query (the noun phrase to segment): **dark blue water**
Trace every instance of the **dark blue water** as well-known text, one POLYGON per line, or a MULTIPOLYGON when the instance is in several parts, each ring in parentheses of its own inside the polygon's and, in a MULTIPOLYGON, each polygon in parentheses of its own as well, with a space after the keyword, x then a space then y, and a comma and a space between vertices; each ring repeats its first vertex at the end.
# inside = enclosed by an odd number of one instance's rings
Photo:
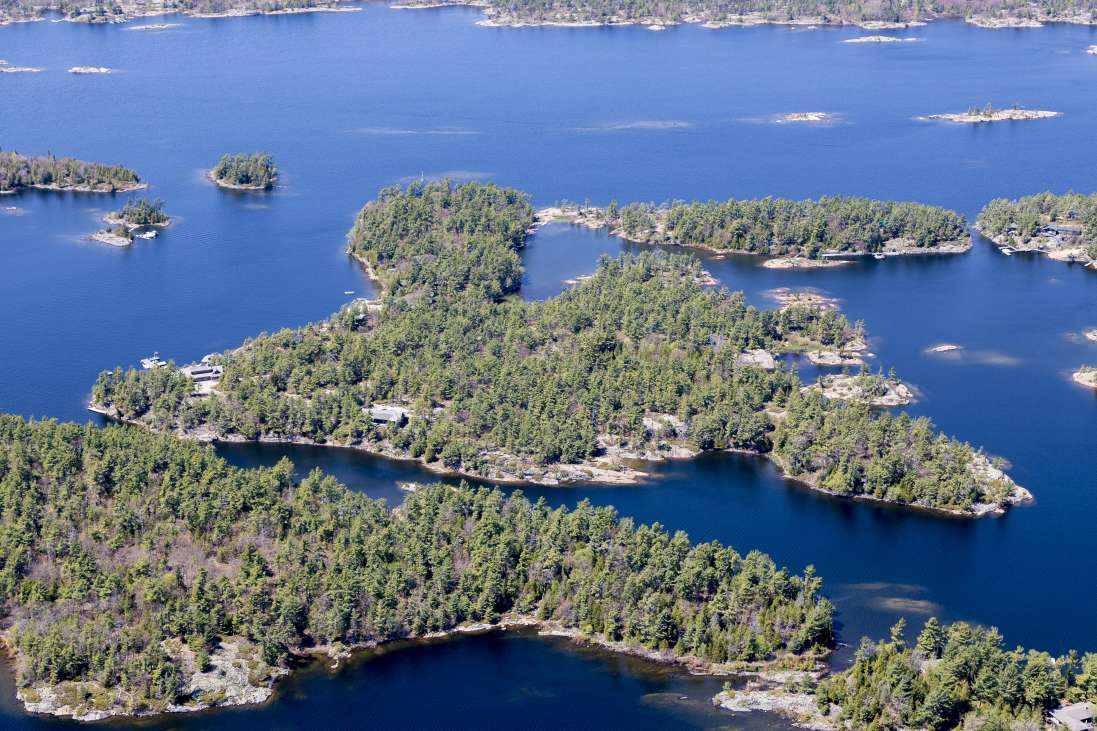
MULTIPOLYGON (((856 30, 729 29, 483 29, 470 10, 395 11, 373 4, 358 13, 183 22, 161 34, 45 22, 0 28, 0 59, 48 69, 39 75, 0 75, 0 148, 127 164, 139 170, 178 221, 159 238, 120 250, 81 240, 126 197, 28 193, 0 199, 21 215, 0 215, 0 410, 84 420, 83 402, 96 372, 152 353, 189 361, 258 333, 319 319, 372 287, 343 251, 343 238, 358 208, 383 186, 425 176, 491 180, 529 190, 537 203, 772 195, 858 194, 943 204, 973 217, 990 197, 1094 187, 1097 59, 1083 54, 1097 30, 1066 26, 1023 31, 986 31, 951 22, 903 32, 926 41, 892 46, 840 44, 856 30), (271 151, 284 173, 272 194, 242 195, 216 190, 201 175, 223 152, 256 149, 271 151), (990 102, 1062 111, 1060 119, 968 127, 914 121, 913 117, 990 102), (774 124, 774 114, 823 110, 841 115, 833 126, 774 124), (72 65, 107 65, 120 71, 107 77, 65 74, 72 65)), ((901 613, 916 623, 928 614, 997 624, 1011 641, 1057 650, 1097 648, 1089 517, 1097 508, 1097 397, 1070 384, 1069 371, 1097 360, 1097 348, 1077 335, 1097 323, 1097 274, 1032 256, 1004 257, 980 239, 970 255, 866 262, 841 269, 800 272, 763 270, 754 259, 705 257, 705 267, 760 306, 775 287, 813 287, 839 298, 849 317, 866 321, 878 365, 895 368, 923 394, 911 411, 931 415, 945 431, 1010 459, 1014 476, 1037 495, 1037 503, 1002 517, 969 522, 832 499, 789 485, 765 462, 727 454, 653 466, 651 480, 639 486, 524 489, 559 505, 587 498, 637 518, 769 553, 796 571, 814 562, 839 608, 844 640, 880 633, 901 613), (948 341, 966 346, 959 357, 926 356, 925 347, 948 341)), ((641 699, 688 681, 675 674, 599 660, 535 640, 480 639, 391 653, 356 664, 331 680, 324 671, 291 680, 268 710, 170 721, 172 726, 251 723, 294 726, 306 718, 346 726, 340 706, 381 722, 438 725, 418 696, 426 688, 479 724, 536 724, 535 706, 557 725, 587 725, 600 710, 634 725, 707 725, 687 709, 654 709, 641 699), (524 697, 525 674, 553 689, 524 697)), ((430 477, 415 466, 342 450, 224 446, 238 464, 269 463, 286 452, 304 469, 321 465, 356 489, 397 502, 396 481, 430 477)), ((622 244, 599 233, 553 226, 535 236, 526 254, 525 296, 545 298, 622 244)))

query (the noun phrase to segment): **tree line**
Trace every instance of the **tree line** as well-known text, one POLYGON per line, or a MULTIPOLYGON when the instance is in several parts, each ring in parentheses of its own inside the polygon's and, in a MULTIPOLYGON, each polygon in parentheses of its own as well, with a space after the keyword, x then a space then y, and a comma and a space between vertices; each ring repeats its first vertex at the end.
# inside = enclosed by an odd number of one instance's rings
POLYGON ((126 167, 87 162, 75 159, 50 155, 34 157, 23 156, 16 152, 0 152, 0 192, 29 187, 43 187, 107 192, 124 191, 137 187, 141 181, 136 172, 126 167))
POLYGON ((190 381, 172 369, 103 372, 93 387, 92 402, 154 429, 189 433, 201 428, 249 439, 294 437, 412 457, 437 467, 482 476, 505 474, 521 478, 529 469, 590 462, 616 452, 638 453, 683 444, 697 450, 744 448, 773 457, 795 476, 843 495, 868 494, 903 503, 968 511, 975 503, 1000 502, 1009 485, 983 479, 972 470, 973 448, 940 435, 928 420, 896 417, 800 392, 800 381, 788 367, 767 371, 736 362, 745 349, 764 348, 780 353, 807 347, 841 348, 864 335, 837 312, 800 307, 768 312, 747 306, 742 294, 701 286, 698 260, 661 252, 601 260, 592 278, 546 302, 526 302, 514 295, 522 273, 517 252, 524 244, 533 213, 524 194, 487 184, 441 181, 388 190, 362 210, 349 236, 348 249, 368 264, 383 285, 381 303, 354 302, 325 322, 259 336, 222 356, 225 373, 211 398, 192 398, 190 381), (412 415, 404 425, 374 423, 368 408, 377 403, 401 403, 412 415))
POLYGON ((960 214, 940 207, 906 202, 883 201, 857 197, 823 197, 816 200, 793 200, 768 197, 759 199, 653 204, 630 204, 619 208, 611 205, 606 212, 608 225, 619 229, 628 239, 646 243, 696 246, 722 251, 734 251, 781 256, 795 255, 813 258, 825 253, 868 253, 882 250, 888 241, 902 240, 904 246, 930 250, 943 243, 952 243, 967 237, 966 222, 960 214))

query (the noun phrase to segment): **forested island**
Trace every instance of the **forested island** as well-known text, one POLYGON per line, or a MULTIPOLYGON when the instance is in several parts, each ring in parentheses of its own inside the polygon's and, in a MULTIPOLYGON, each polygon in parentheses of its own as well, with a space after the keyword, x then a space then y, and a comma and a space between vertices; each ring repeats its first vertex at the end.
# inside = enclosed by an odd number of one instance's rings
POLYGON ((210 172, 210 179, 221 187, 238 190, 271 190, 277 178, 277 168, 270 154, 258 152, 250 154, 225 154, 210 172))
POLYGON ((794 371, 741 363, 746 351, 838 350, 864 342, 863 332, 835 311, 801 306, 765 312, 746 305, 742 294, 702 286, 699 263, 694 258, 656 253, 602 260, 591 277, 547 302, 525 302, 516 296, 522 271, 519 254, 534 218, 526 195, 490 184, 433 182, 388 189, 362 209, 348 237, 348 248, 380 282, 381 301, 355 301, 325 322, 257 337, 220 357, 224 376, 208 396, 194 396, 191 380, 173 368, 102 372, 92 391, 92 407, 115 418, 200 439, 291 441, 348 446, 390 456, 416 459, 435 470, 487 478, 552 484, 570 480, 633 481, 642 477, 631 460, 693 455, 705 450, 741 449, 771 457, 792 477, 820 490, 972 515, 999 510, 1030 497, 970 446, 941 436, 927 419, 876 412, 868 403, 832 401, 817 393, 802 393, 794 371))
POLYGON ((1097 702, 1097 654, 1071 652, 1056 658, 1045 652, 1017 647, 1007 651, 999 631, 962 622, 944 626, 931 617, 913 641, 907 641, 905 620, 898 621, 887 640, 861 639, 852 668, 830 675, 803 672, 783 674, 784 683, 754 682, 743 691, 729 687, 715 698, 713 702, 731 710, 775 710, 795 719, 801 727, 817 729, 869 730, 900 729, 995 731, 1038 731, 1047 727, 1046 717, 1068 703, 1097 702))
POLYGON ((996 199, 987 204, 978 216, 976 229, 1008 253, 1015 251, 1038 251, 1056 260, 1081 263, 1097 268, 1097 194, 1085 195, 1071 192, 1061 195, 1045 192, 1014 200, 996 199))
POLYGON ((141 0, 91 0, 87 2, 75 2, 71 0, 0 0, 0 25, 15 22, 41 20, 47 12, 59 12, 66 20, 83 23, 120 23, 137 18, 158 16, 178 13, 198 17, 217 17, 347 10, 357 10, 336 0, 156 0, 150 2, 141 0))
POLYGON ((615 204, 602 208, 565 205, 538 211, 539 222, 566 221, 595 228, 605 227, 614 235, 638 243, 693 247, 719 252, 752 254, 779 257, 774 266, 826 266, 826 257, 935 253, 962 253, 971 247, 964 216, 944 208, 913 203, 875 200, 857 197, 825 197, 814 200, 795 200, 771 198, 699 202, 635 203, 619 207, 615 204))
POLYGON ((159 199, 136 198, 128 200, 120 210, 109 214, 104 219, 110 227, 92 235, 92 239, 115 246, 126 246, 132 243, 135 237, 154 238, 158 230, 168 226, 171 220, 163 211, 163 202, 159 199))
POLYGON ((702 0, 669 0, 661 2, 625 2, 621 0, 400 0, 398 7, 437 7, 441 5, 467 5, 482 8, 487 18, 480 24, 495 26, 553 25, 588 26, 642 24, 657 29, 680 23, 698 23, 710 28, 767 24, 804 25, 854 25, 869 29, 902 28, 934 20, 961 18, 983 27, 1038 27, 1045 22, 1097 24, 1097 0, 939 0, 931 4, 882 2, 878 0, 721 0, 713 3, 702 0))
POLYGON ((145 186, 135 171, 122 166, 86 162, 71 158, 58 158, 51 155, 36 157, 28 157, 15 152, 0 152, 0 194, 13 192, 25 188, 60 191, 107 193, 131 191, 145 186))
POLYGON ((230 466, 205 445, 125 427, 98 428, 0 415, 0 521, 4 644, 13 656, 18 694, 28 710, 89 720, 264 701, 274 683, 301 656, 341 657, 353 648, 491 626, 525 625, 703 672, 782 666, 811 667, 833 642, 832 608, 812 570, 791 574, 757 551, 744 556, 715 542, 692 545, 684 534, 635 523, 584 502, 569 511, 493 490, 419 485, 398 510, 350 490, 317 471, 296 483, 288 460, 266 469, 241 470, 230 466))

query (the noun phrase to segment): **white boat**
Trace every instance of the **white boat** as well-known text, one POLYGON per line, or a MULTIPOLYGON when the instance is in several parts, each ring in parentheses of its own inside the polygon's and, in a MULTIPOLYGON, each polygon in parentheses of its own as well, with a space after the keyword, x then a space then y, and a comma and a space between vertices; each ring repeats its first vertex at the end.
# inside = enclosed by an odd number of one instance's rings
POLYGON ((1001 247, 1000 250, 1003 254, 1008 256, 1013 255, 1014 251, 1011 247, 1005 246, 1007 247, 1001 247))
POLYGON ((344 295, 353 295, 355 291, 347 290, 345 292, 344 290, 344 295))
POLYGON ((873 254, 873 257, 876 259, 881 260, 886 258, 886 254, 878 252, 873 254))
POLYGON ((166 361, 164 361, 159 357, 158 353, 154 353, 151 357, 141 359, 140 362, 141 366, 146 370, 161 368, 167 365, 166 361))
POLYGON ((157 235, 157 231, 153 229, 150 229, 137 234, 135 235, 143 239, 154 239, 157 235))

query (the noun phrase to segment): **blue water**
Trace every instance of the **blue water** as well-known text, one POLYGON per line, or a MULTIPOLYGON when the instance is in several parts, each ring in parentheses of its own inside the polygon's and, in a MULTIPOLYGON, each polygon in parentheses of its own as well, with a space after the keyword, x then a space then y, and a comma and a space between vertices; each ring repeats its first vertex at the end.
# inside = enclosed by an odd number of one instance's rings
MULTIPOLYGON (((856 30, 727 29, 485 29, 474 10, 396 11, 368 4, 361 12, 216 20, 177 19, 183 27, 154 33, 46 22, 0 27, 0 59, 48 69, 41 74, 0 75, 0 148, 127 164, 143 175, 177 221, 161 237, 120 250, 83 240, 126 196, 25 193, 0 199, 0 410, 84 421, 86 394, 98 371, 157 352, 188 361, 259 333, 318 320, 372 287, 342 248, 356 210, 384 186, 424 177, 491 180, 529 190, 536 203, 849 194, 949 205, 972 218, 988 199, 1045 190, 1094 190, 1097 59, 1084 53, 1097 31, 1075 26, 995 32, 949 22, 901 32, 925 41, 887 46, 839 44, 856 30), (281 185, 271 194, 231 194, 211 186, 202 176, 223 152, 269 150, 282 168, 281 185), (1063 111, 1053 120, 966 127, 913 119, 989 102, 1063 111), (822 110, 840 115, 830 126, 775 124, 775 114, 822 110), (118 68, 110 76, 73 76, 64 71, 75 64, 118 68)), ((845 313, 866 323, 878 367, 894 368, 922 394, 910 411, 932 416, 944 431, 1004 456, 1038 501, 1000 518, 964 521, 833 499, 788 484, 764 461, 726 454, 652 466, 650 481, 630 487, 523 488, 558 505, 585 499, 707 539, 764 550, 796 571, 813 562, 837 604, 843 640, 881 634, 901 613, 916 624, 928 614, 997 624, 1011 643, 1097 650, 1090 517, 1097 508, 1097 397, 1069 383, 1069 373, 1082 363, 1097 364, 1097 347, 1078 336, 1097 323, 1097 273, 1031 256, 1005 257, 981 239, 965 256, 863 262, 841 269, 795 272, 762 269, 754 259, 702 257, 720 281, 764 306, 773 287, 812 287, 838 298, 845 313), (927 356, 924 349, 942 341, 965 345, 959 357, 927 356)), ((705 726, 729 721, 643 700, 651 693, 677 693, 691 679, 631 661, 593 659, 564 645, 523 638, 470 638, 442 646, 407 649, 356 662, 334 677, 317 669, 287 682, 267 709, 170 720, 169 727, 249 724, 292 727, 317 718, 339 729, 359 717, 387 725, 437 726, 447 705, 468 711, 468 725, 607 724, 705 726), (437 705, 420 703, 425 687, 437 705)), ((268 463, 288 453, 302 470, 322 466, 353 487, 398 503, 397 481, 430 478, 418 466, 340 450, 225 445, 221 451, 238 464, 268 463)), ((636 249, 600 233, 562 226, 543 229, 525 252, 524 297, 550 297, 604 254, 636 249)), ((2 723, 40 726, 9 710, 2 723)))

